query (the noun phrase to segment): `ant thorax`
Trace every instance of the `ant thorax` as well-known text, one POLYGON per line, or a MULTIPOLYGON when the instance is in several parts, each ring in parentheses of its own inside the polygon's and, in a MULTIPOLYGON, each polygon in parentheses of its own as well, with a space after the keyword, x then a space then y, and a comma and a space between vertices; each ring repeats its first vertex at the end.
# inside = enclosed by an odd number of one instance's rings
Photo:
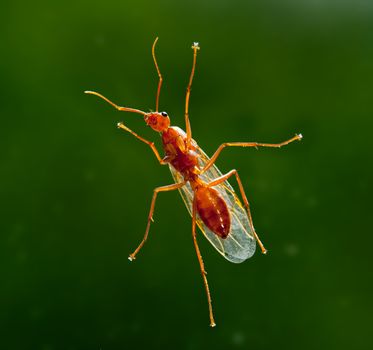
POLYGON ((177 127, 169 127, 166 131, 162 133, 162 138, 164 150, 169 161, 177 171, 184 175, 196 173, 195 169, 198 164, 198 155, 196 151, 196 147, 192 144, 188 149, 186 146, 186 141, 187 137, 185 132, 181 129, 177 127))

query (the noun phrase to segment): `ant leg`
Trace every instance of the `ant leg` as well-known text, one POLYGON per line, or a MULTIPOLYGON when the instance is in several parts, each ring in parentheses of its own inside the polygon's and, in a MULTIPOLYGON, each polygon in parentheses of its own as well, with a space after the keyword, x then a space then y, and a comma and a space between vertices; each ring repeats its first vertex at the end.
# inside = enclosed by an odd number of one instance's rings
MULTIPOLYGON (((154 142, 151 142, 141 137, 126 126, 121 122, 117 124, 118 128, 120 128, 131 133, 131 134, 137 138, 141 141, 149 145, 160 163, 161 164, 163 165, 167 163, 160 156, 154 144, 154 142)), ((139 110, 125 107, 121 107, 117 105, 102 95, 96 92, 90 91, 85 91, 85 93, 95 95, 101 98, 110 104, 118 110, 120 111, 133 112, 145 115, 147 114, 139 110)))
POLYGON ((207 163, 203 169, 201 169, 201 174, 205 172, 207 170, 213 165, 223 149, 226 147, 256 147, 254 148, 263 147, 270 147, 279 148, 297 140, 301 140, 303 138, 302 134, 297 134, 292 138, 290 139, 280 143, 274 144, 260 143, 256 142, 239 142, 225 143, 221 144, 211 158, 207 163))
POLYGON ((135 259, 137 254, 140 250, 146 241, 148 236, 151 221, 153 221, 153 218, 152 218, 154 210, 155 204, 156 199, 158 192, 163 192, 175 190, 180 188, 185 185, 185 182, 181 182, 183 183, 179 183, 160 187, 155 188, 154 190, 150 208, 146 230, 143 239, 139 245, 133 253, 129 255, 129 260, 132 261, 135 259))
POLYGON ((189 119, 189 102, 191 87, 194 75, 196 63, 197 52, 200 48, 198 43, 196 42, 192 44, 192 48, 194 52, 193 57, 193 64, 191 73, 189 81, 186 92, 185 113, 185 117, 186 131, 187 135, 186 144, 187 148, 189 148, 192 136, 191 127, 189 119))
POLYGON ((212 187, 221 184, 233 175, 235 175, 237 182, 239 186, 240 192, 246 208, 249 220, 250 226, 255 238, 259 245, 263 254, 264 254, 268 253, 258 236, 253 225, 252 217, 251 215, 249 203, 239 176, 237 170, 233 169, 227 173, 217 178, 209 183, 208 182, 208 187, 212 187))
POLYGON ((159 100, 160 92, 163 80, 162 76, 160 72, 159 66, 158 66, 155 54, 155 47, 157 43, 158 39, 158 37, 157 37, 154 42, 152 48, 152 55, 153 59, 159 78, 158 86, 157 90, 156 103, 156 112, 158 112, 159 104, 159 100))
POLYGON ((168 164, 166 163, 168 162, 161 158, 161 157, 158 151, 155 146, 154 142, 149 141, 143 138, 130 129, 121 122, 117 124, 118 128, 127 131, 137 138, 138 139, 143 142, 150 146, 153 152, 161 165, 163 165, 168 164))
POLYGON ((194 244, 201 271, 207 296, 209 309, 210 324, 211 328, 216 326, 214 319, 212 305, 211 297, 208 284, 207 277, 206 278, 207 273, 205 270, 204 263, 199 248, 197 241, 196 234, 196 201, 194 198, 193 204, 192 225, 192 232, 194 244))

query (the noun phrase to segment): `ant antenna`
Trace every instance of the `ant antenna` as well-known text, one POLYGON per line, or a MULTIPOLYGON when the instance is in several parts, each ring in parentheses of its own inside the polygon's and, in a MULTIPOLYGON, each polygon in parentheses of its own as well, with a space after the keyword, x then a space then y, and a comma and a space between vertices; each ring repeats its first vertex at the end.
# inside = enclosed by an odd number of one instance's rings
POLYGON ((126 107, 122 107, 117 105, 99 93, 92 91, 85 91, 86 94, 96 95, 97 96, 104 100, 108 103, 110 104, 118 110, 121 111, 138 113, 144 115, 146 115, 146 113, 140 110, 126 107))
POLYGON ((159 78, 157 93, 156 100, 156 112, 158 112, 159 106, 159 100, 160 92, 163 80, 163 79, 158 66, 155 54, 155 47, 157 43, 158 39, 158 37, 156 37, 152 47, 152 55, 154 62, 159 78))

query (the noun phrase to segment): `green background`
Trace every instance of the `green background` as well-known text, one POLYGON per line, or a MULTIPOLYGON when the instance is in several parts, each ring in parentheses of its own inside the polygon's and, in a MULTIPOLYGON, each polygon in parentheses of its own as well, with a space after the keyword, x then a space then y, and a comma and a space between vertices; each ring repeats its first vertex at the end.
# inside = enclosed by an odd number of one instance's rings
POLYGON ((117 0, 31 1, 0 1, 0 110, 1 114, 0 135, 0 316, 1 348, 46 350, 105 349, 372 349, 372 341, 372 179, 373 3, 367 0, 203 1, 121 1, 117 0), (83 90, 97 90, 119 104, 148 111, 155 108, 156 74, 150 54, 154 37, 160 36, 156 53, 165 79, 159 105, 170 114, 172 123, 184 127, 183 111, 186 86, 192 62, 191 42, 199 41, 201 46, 191 98, 190 115, 194 138, 209 155, 224 141, 280 142, 302 131, 305 140, 280 149, 226 149, 216 163, 223 172, 238 168, 252 207, 255 226, 270 253, 266 257, 258 253, 240 266, 227 262, 200 236, 200 247, 207 267, 217 324, 214 330, 208 326, 207 302, 191 237, 191 220, 177 191, 159 195, 149 241, 133 264, 126 259, 144 233, 153 187, 172 183, 168 168, 160 166, 147 146, 115 127, 119 120, 159 145, 159 138, 136 114, 120 113, 94 96, 83 95, 83 90))

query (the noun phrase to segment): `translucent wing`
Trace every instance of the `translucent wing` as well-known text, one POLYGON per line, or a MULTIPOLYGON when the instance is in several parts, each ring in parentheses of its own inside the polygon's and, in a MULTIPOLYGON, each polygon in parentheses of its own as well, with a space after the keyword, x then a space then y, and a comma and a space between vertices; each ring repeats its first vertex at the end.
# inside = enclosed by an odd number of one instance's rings
MULTIPOLYGON (((197 214, 197 224, 204 235, 216 249, 216 250, 228 260, 234 263, 240 263, 249 258, 255 253, 256 243, 247 213, 228 181, 225 182, 214 187, 224 199, 231 215, 231 227, 227 238, 223 239, 210 230, 203 222, 197 214)), ((188 181, 186 185, 179 189, 179 191, 190 214, 192 216, 193 191, 188 181)), ((213 164, 201 177, 204 182, 208 183, 222 175, 217 167, 213 164)), ((171 173, 176 183, 184 181, 182 175, 174 169, 172 165, 169 165, 171 173)), ((198 147, 197 150, 200 154, 200 166, 202 169, 209 159, 207 155, 198 147)))

